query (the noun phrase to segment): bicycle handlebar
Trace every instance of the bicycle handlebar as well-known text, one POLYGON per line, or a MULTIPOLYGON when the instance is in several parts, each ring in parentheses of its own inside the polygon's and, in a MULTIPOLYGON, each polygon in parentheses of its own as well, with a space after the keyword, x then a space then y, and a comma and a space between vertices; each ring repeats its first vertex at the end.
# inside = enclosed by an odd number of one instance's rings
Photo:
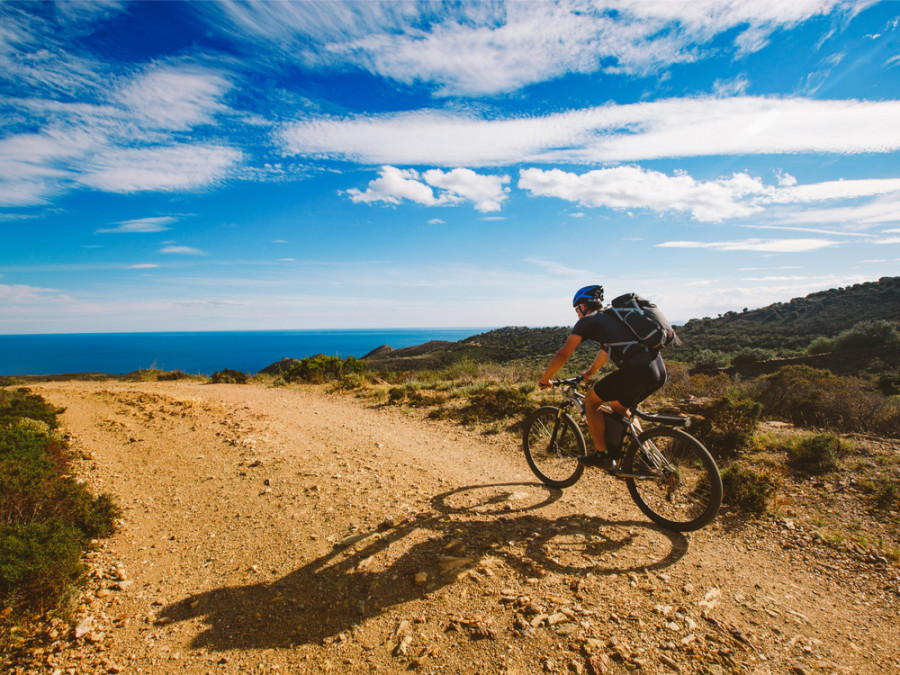
POLYGON ((574 386, 580 384, 583 380, 582 375, 578 375, 572 378, 563 378, 555 380, 550 380, 551 384, 555 386, 563 385, 574 386))

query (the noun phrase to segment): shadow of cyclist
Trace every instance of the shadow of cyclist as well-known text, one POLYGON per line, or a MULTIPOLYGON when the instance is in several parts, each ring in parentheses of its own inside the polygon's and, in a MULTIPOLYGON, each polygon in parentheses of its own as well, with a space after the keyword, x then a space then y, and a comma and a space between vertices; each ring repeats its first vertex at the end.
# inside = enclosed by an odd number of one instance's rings
POLYGON ((606 574, 667 567, 682 557, 688 546, 681 534, 667 533, 646 522, 609 521, 599 517, 574 515, 548 519, 537 512, 558 499, 561 494, 538 484, 513 484, 470 486, 438 495, 432 499, 433 512, 409 518, 402 523, 360 534, 276 581, 220 588, 189 597, 164 608, 159 617, 163 622, 201 619, 206 628, 193 639, 191 647, 211 650, 275 648, 340 639, 341 633, 397 604, 428 597, 454 582, 461 573, 488 563, 507 566, 522 577, 538 577, 550 573, 566 575, 606 574), (653 548, 638 544, 655 541, 653 548))

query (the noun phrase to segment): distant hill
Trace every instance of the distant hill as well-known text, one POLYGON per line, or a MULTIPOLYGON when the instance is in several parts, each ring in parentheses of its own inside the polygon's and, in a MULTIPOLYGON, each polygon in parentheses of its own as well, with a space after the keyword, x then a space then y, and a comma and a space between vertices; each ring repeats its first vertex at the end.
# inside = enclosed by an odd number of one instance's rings
POLYGON ((860 322, 875 319, 900 321, 900 277, 885 277, 877 281, 818 292, 783 303, 776 303, 760 309, 728 312, 716 318, 693 319, 677 330, 683 344, 669 352, 674 359, 701 349, 734 353, 745 346, 769 349, 781 354, 805 349, 817 336, 832 338, 860 322))
MULTIPOLYGON (((744 348, 770 349, 777 356, 799 355, 817 336, 832 338, 861 322, 874 319, 900 321, 900 277, 886 277, 879 280, 814 293, 804 297, 754 310, 730 311, 716 318, 695 319, 677 328, 682 344, 666 350, 668 360, 691 361, 693 356, 703 350, 733 354, 744 348)), ((445 367, 462 360, 504 362, 514 361, 539 362, 549 359, 564 342, 572 326, 539 328, 507 327, 476 335, 455 343, 444 342, 398 350, 381 347, 363 358, 370 368, 388 370, 416 370, 445 367)), ((590 358, 587 350, 579 349, 580 359, 590 358)))

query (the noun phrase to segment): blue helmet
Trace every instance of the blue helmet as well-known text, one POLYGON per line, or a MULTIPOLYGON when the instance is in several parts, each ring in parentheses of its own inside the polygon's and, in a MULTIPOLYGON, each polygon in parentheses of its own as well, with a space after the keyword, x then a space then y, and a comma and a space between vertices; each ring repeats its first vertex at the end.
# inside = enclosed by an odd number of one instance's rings
POLYGON ((597 306, 602 305, 604 295, 602 286, 598 285, 590 285, 582 288, 577 291, 574 296, 572 306, 575 307, 581 304, 587 304, 591 306, 597 306))

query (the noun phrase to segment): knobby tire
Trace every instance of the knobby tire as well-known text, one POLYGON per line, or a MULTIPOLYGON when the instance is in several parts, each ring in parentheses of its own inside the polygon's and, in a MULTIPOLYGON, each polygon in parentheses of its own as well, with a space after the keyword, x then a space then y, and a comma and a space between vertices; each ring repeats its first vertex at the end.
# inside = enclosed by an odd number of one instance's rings
POLYGON ((578 462, 578 457, 586 454, 585 440, 581 430, 573 418, 556 407, 546 406, 534 411, 526 420, 523 435, 523 450, 527 461, 534 474, 546 485, 557 488, 569 487, 579 480, 584 470, 584 466, 578 462))
POLYGON ((702 528, 715 518, 721 505, 723 491, 721 477, 715 462, 706 448, 695 438, 682 430, 665 427, 654 427, 642 433, 639 438, 642 445, 650 443, 664 456, 674 471, 668 469, 658 470, 649 463, 643 453, 631 439, 626 450, 623 468, 625 473, 640 474, 642 478, 625 478, 631 497, 644 514, 660 526, 679 531, 692 531, 702 528))

